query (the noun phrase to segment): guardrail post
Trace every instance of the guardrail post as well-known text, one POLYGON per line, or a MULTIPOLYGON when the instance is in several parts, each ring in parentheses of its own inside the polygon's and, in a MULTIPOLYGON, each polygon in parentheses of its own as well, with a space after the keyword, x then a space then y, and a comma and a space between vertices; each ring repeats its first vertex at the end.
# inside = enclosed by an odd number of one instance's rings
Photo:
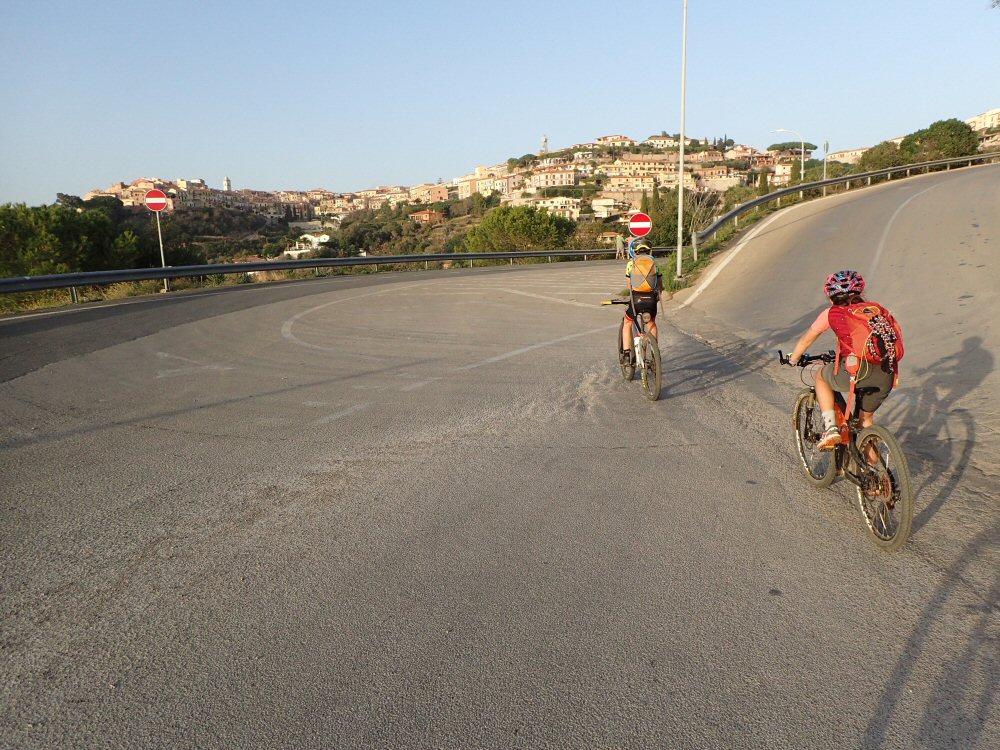
POLYGON ((551 256, 547 256, 548 258, 548 262, 550 263, 552 262, 552 258, 551 256))
POLYGON ((428 270, 428 261, 425 260, 425 270, 428 270))
POLYGON ((470 269, 474 267, 474 259, 470 258, 470 269))
POLYGON ((907 177, 910 177, 911 175, 911 169, 909 168, 908 167, 906 171, 907 177))
POLYGON ((71 301, 74 305, 79 303, 78 289, 74 286, 70 287, 71 297, 71 301))
POLYGON ((871 184, 871 177, 868 177, 867 180, 867 185, 870 186, 871 184))
POLYGON ((776 204, 779 209, 781 205, 781 196, 778 196, 776 200, 776 204))
POLYGON ((691 238, 691 242, 693 255, 693 262, 697 263, 698 257, 697 234, 696 232, 692 232, 691 238))
POLYGON ((738 228, 739 221, 739 217, 738 215, 734 217, 734 223, 738 228))
POLYGON ((378 271, 378 264, 374 264, 374 270, 376 274, 378 271))

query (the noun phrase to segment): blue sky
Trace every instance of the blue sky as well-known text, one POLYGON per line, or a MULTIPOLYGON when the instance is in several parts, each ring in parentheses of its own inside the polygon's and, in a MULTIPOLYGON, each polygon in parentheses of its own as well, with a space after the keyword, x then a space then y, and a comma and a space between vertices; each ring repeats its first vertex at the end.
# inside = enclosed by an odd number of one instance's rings
MULTIPOLYGON (((638 138, 679 130, 683 0, 547 2, 450 0, 318 2, 120 1, 2 0, 0 19, 0 202, 52 203, 57 192, 76 194, 143 176, 203 178, 216 188, 228 174, 235 188, 358 190, 382 184, 409 185, 466 174, 474 167, 537 151, 543 133, 553 150, 615 132, 638 138)), ((871 145, 950 117, 966 118, 1000 106, 1000 13, 985 0, 843 0, 823 3, 787 0, 689 0, 686 132, 695 137, 729 136, 759 148, 795 137, 771 132, 778 127, 799 130, 807 140, 836 150, 871 145)))

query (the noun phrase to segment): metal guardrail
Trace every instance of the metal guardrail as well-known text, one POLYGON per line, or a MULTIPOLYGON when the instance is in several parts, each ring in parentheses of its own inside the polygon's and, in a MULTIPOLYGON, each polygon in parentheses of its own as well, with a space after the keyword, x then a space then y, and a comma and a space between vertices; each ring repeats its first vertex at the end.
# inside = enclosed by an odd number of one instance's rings
POLYGON ((554 258, 616 255, 616 248, 581 250, 549 250, 473 253, 444 253, 436 254, 303 259, 159 267, 18 277, 0 279, 0 293, 26 292, 57 288, 67 288, 161 279, 203 277, 214 275, 356 266, 368 266, 466 261, 474 265, 475 261, 546 257, 554 258))
POLYGON ((766 194, 738 206, 718 218, 709 226, 693 235, 695 243, 701 243, 716 233, 726 224, 736 221, 742 215, 774 200, 780 201, 785 196, 835 185, 847 184, 849 190, 851 182, 864 181, 870 186, 872 178, 886 176, 891 179, 892 174, 905 172, 908 178, 913 171, 929 171, 932 167, 963 165, 971 166, 974 162, 1000 159, 1000 151, 982 154, 904 165, 863 173, 859 173, 808 183, 803 183, 766 194))
MULTIPOLYGON (((467 261, 472 265, 478 260, 513 260, 521 258, 554 257, 559 258, 616 255, 614 247, 583 250, 551 250, 474 253, 447 253, 416 255, 304 259, 145 268, 19 277, 0 279, 0 293, 26 292, 57 288, 69 288, 135 281, 201 277, 213 275, 358 266, 368 266, 467 261)), ((914 171, 929 170, 933 167, 972 164, 976 162, 1000 159, 1000 152, 912 164, 792 186, 761 196, 736 207, 716 219, 709 227, 694 234, 695 247, 730 222, 737 222, 740 216, 760 206, 788 195, 831 186, 865 180, 869 185, 873 178, 904 172, 909 176, 914 171)), ((668 253, 677 248, 653 248, 668 253)))

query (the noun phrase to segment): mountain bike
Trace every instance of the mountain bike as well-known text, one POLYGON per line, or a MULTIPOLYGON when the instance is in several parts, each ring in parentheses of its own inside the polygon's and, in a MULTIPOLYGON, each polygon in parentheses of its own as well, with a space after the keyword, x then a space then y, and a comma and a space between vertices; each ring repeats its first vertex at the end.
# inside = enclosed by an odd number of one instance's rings
MULTIPOLYGON (((651 317, 649 313, 636 314, 636 318, 632 323, 631 330, 633 342, 633 358, 627 361, 624 355, 621 326, 615 328, 617 341, 616 350, 623 379, 629 382, 633 380, 636 370, 640 372, 644 393, 649 401, 657 401, 662 385, 662 370, 661 355, 656 338, 645 329, 651 317)), ((631 300, 607 300, 604 304, 628 305, 631 300)))
MULTIPOLYGON (((829 487, 839 473, 856 486, 858 505, 876 545, 886 551, 896 550, 906 542, 911 530, 913 506, 912 484, 905 456, 895 437, 884 427, 876 425, 861 429, 860 396, 878 389, 861 387, 855 389, 854 407, 850 415, 846 415, 847 405, 843 395, 835 391, 835 414, 843 442, 831 450, 817 450, 824 428, 814 382, 810 385, 803 370, 802 381, 807 387, 797 397, 793 411, 796 447, 810 483, 818 487, 829 487)), ((804 354, 796 365, 802 368, 814 363, 827 363, 836 361, 836 352, 831 351, 817 355, 804 354)), ((778 355, 780 364, 791 366, 790 359, 779 350, 778 355)))

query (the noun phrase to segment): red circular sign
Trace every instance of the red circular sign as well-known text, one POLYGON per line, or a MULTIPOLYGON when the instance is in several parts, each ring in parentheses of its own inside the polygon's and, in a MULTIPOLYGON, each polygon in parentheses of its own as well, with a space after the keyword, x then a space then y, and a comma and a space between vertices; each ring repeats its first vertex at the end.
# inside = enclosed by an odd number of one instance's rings
POLYGON ((145 194, 145 204, 148 209, 157 212, 164 210, 167 205, 167 197, 165 193, 158 189, 152 189, 145 194))
POLYGON ((628 225, 628 229, 633 236, 642 237, 648 234, 652 228, 652 220, 647 214, 639 212, 630 217, 628 225))

